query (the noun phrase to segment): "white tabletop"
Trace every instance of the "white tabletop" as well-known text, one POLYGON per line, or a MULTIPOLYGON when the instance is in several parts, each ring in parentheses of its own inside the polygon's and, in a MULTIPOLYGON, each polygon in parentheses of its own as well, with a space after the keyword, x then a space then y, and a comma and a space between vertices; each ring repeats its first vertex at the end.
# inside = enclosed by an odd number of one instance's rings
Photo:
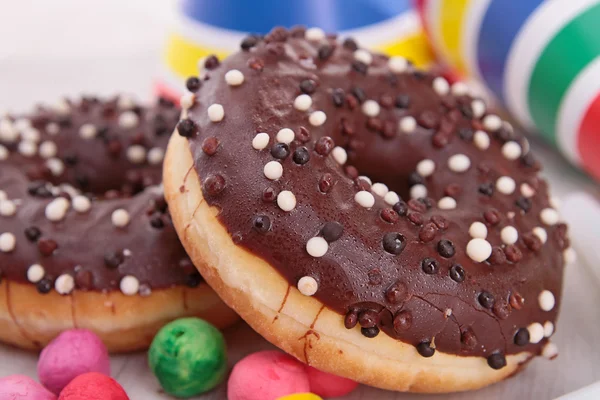
MULTIPOLYGON (((172 1, 118 0, 79 1, 75 0, 21 0, 0 2, 0 115, 6 111, 27 111, 37 102, 53 102, 61 95, 132 93, 142 99, 150 97, 152 80, 159 68, 159 57, 172 1)), ((447 395, 446 399, 552 399, 600 380, 600 313, 597 306, 600 302, 600 269, 595 262, 600 255, 595 252, 596 239, 600 237, 600 209, 596 210, 599 219, 594 223, 587 211, 596 206, 593 199, 577 196, 569 198, 575 192, 598 195, 598 186, 573 168, 546 146, 533 140, 534 151, 544 161, 546 178, 551 182, 554 194, 566 201, 564 212, 570 222, 573 241, 581 256, 578 264, 567 269, 563 305, 554 340, 559 345, 560 355, 555 361, 536 360, 521 374, 504 382, 475 393, 447 395)), ((148 368, 144 354, 112 357, 113 375, 125 388, 133 400, 166 399, 148 368)), ((231 365, 242 356, 271 346, 244 324, 240 323, 226 332, 231 365)), ((35 376, 36 355, 0 345, 0 376, 19 373, 35 376)), ((360 386, 348 399, 421 400, 441 397, 391 393, 360 386)), ((214 400, 227 398, 223 384, 218 390, 200 398, 214 400)))

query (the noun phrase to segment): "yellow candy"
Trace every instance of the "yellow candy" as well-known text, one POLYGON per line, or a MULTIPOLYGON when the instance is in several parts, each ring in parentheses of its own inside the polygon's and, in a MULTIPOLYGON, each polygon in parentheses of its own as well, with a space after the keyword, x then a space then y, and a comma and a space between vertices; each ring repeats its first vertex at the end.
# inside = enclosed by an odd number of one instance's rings
POLYGON ((296 394, 293 394, 278 398, 277 400, 323 400, 323 399, 315 394, 311 393, 300 393, 296 394))

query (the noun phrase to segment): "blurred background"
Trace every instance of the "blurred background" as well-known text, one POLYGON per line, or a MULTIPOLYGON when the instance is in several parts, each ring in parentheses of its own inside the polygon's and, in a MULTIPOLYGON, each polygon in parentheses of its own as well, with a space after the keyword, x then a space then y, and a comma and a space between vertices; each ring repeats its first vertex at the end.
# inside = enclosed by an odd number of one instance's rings
MULTIPOLYGON (((596 179, 600 173, 600 0, 253 0, 85 0, 0 0, 0 113, 30 111, 37 102, 54 103, 61 97, 88 94, 111 95, 122 91, 148 101, 158 92, 177 98, 186 77, 198 73, 197 59, 213 53, 223 56, 237 49, 240 41, 247 33, 267 33, 273 25, 291 26, 299 23, 356 37, 363 46, 408 57, 418 65, 438 68, 451 80, 464 79, 475 85, 478 94, 492 101, 528 131, 533 151, 541 160, 555 196, 562 200, 562 215, 570 224, 572 241, 582 261, 567 273, 563 316, 558 335, 561 356, 556 363, 538 363, 519 377, 518 393, 545 394, 540 397, 520 396, 524 398, 553 398, 600 379, 600 315, 594 305, 600 302, 600 268, 596 267, 600 254, 600 209, 596 179)), ((140 383, 154 385, 152 378, 144 375, 145 359, 122 357, 115 362, 123 366, 123 383, 130 394, 147 395, 140 383), (136 368, 130 374, 125 367, 129 361, 136 368)), ((0 355, 15 357, 15 367, 27 372, 32 361, 25 354, 0 347, 0 355)), ((486 391, 487 398, 504 398, 517 391, 501 384, 486 391)), ((366 388, 352 398, 372 398, 366 388)), ((255 334, 249 342, 260 343, 255 334)), ((235 347, 241 354, 250 350, 235 347)))

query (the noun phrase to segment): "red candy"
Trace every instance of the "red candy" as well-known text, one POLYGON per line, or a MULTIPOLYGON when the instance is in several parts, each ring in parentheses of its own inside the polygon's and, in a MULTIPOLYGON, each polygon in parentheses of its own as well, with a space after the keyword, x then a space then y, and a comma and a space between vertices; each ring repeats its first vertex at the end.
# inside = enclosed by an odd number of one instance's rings
POLYGON ((358 385, 358 383, 349 379, 341 377, 321 371, 307 365, 306 370, 308 375, 310 386, 310 392, 314 393, 325 398, 340 397, 348 394, 355 390, 358 385))
POLYGON ((61 392, 58 400, 130 400, 123 388, 113 379, 101 373, 91 372, 80 375, 69 383, 61 392))

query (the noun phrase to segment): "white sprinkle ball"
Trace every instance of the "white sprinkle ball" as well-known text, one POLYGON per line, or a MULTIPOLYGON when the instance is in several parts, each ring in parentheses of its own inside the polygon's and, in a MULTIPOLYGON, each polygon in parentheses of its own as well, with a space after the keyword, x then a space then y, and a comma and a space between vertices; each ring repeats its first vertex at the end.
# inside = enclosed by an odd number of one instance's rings
POLYGON ((9 200, 0 200, 0 216, 12 216, 16 214, 17 209, 16 205, 13 201, 9 200))
POLYGON ((180 105, 182 109, 187 110, 191 108, 195 103, 196 99, 196 95, 193 93, 184 93, 180 98, 180 105))
POLYGON ((448 159, 448 166, 450 170, 454 172, 461 173, 467 171, 470 167, 471 163, 469 157, 463 154, 455 154, 448 159))
POLYGON ((325 123, 326 119, 326 114, 322 111, 315 111, 310 114, 309 119, 309 123, 313 126, 317 127, 322 125, 325 123))
POLYGON ((297 201, 295 195, 290 191, 285 190, 285 191, 280 192, 277 197, 277 203, 280 208, 284 211, 288 212, 293 210, 296 206, 297 201))
POLYGON ((565 264, 568 265, 575 263, 577 259, 577 255, 574 249, 570 247, 566 249, 565 249, 563 253, 563 259, 565 264))
POLYGON ((480 150, 486 150, 489 148, 490 144, 490 139, 487 133, 483 131, 479 130, 475 132, 473 139, 475 146, 480 150))
POLYGON ((283 166, 277 161, 270 161, 265 165, 263 170, 264 174, 268 179, 272 180, 276 180, 280 178, 282 176, 283 172, 283 166))
POLYGON ((259 133, 253 138, 252 143, 252 147, 256 150, 261 150, 267 147, 270 140, 270 136, 266 133, 259 133))
POLYGON ((80 137, 87 140, 95 138, 97 134, 97 129, 94 125, 90 123, 86 123, 80 127, 79 132, 80 137))
POLYGON ((371 64, 373 60, 373 58, 370 52, 364 49, 359 49, 355 51, 353 55, 355 60, 363 63, 367 65, 371 64))
POLYGON ((438 208, 439 208, 443 210, 449 210, 454 209, 457 207, 457 203, 455 199, 447 196, 442 198, 438 201, 438 208))
POLYGON ((468 256, 475 262, 482 262, 488 259, 492 252, 492 247, 490 243, 486 240, 481 238, 474 238, 469 241, 467 245, 466 251, 468 256))
POLYGON ((305 39, 311 41, 319 41, 323 40, 326 36, 324 31, 320 28, 316 27, 308 28, 305 32, 305 39))
POLYGON ((13 143, 19 138, 19 134, 18 130, 15 126, 10 120, 6 119, 2 119, 0 122, 0 141, 7 143, 13 143))
POLYGON ((400 131, 404 133, 409 134, 414 132, 417 126, 417 122, 415 118, 411 116, 406 116, 401 119, 399 123, 399 127, 400 131))
POLYGON ((7 148, 5 146, 1 145, 0 146, 0 160, 5 160, 8 158, 9 152, 7 148))
POLYGON ((53 122, 49 123, 45 126, 46 133, 47 132, 50 136, 54 136, 57 135, 60 131, 60 127, 57 123, 53 122))
POLYGON ((359 179, 361 179, 365 181, 370 185, 372 185, 372 180, 367 176, 359 176, 359 179))
POLYGON ((59 114, 62 115, 66 115, 70 113, 71 107, 69 103, 66 99, 61 99, 56 103, 52 106, 53 110, 59 114))
POLYGON ((389 191, 389 192, 385 194, 384 199, 385 203, 392 206, 399 202, 400 201, 400 197, 399 196, 396 192, 392 191, 389 191))
POLYGON ((381 110, 380 106, 378 102, 374 100, 366 100, 362 105, 361 107, 364 114, 370 117, 375 117, 379 115, 381 110))
POLYGON ((516 142, 514 141, 510 141, 505 143, 502 147, 502 153, 505 158, 510 160, 514 160, 518 159, 521 155, 522 153, 522 149, 520 145, 516 142))
POLYGON ((433 174, 435 170, 435 164, 433 160, 429 159, 426 159, 422 160, 417 164, 416 169, 417 173, 423 177, 427 177, 433 174))
POLYGON ((487 233, 488 233, 486 225, 481 222, 477 221, 471 224, 469 229, 469 233, 472 238, 475 238, 484 239, 487 237, 487 233))
POLYGON ((298 96, 297 96, 294 101, 294 107, 296 110, 303 111, 307 111, 312 105, 312 98, 307 94, 302 94, 298 96))
POLYGON ((225 75, 225 80, 228 85, 233 86, 240 86, 244 81, 244 76, 242 72, 236 69, 233 69, 228 71, 225 75))
POLYGON ((134 107, 135 103, 132 97, 128 95, 125 94, 120 96, 119 97, 117 101, 117 107, 122 110, 130 109, 134 107))
POLYGON ((36 283, 43 279, 45 272, 44 268, 39 264, 34 264, 30 266, 29 265, 27 272, 27 278, 30 282, 35 283, 36 283))
POLYGON ((539 323, 536 322, 531 324, 526 328, 529 332, 530 339, 530 343, 536 344, 540 342, 544 337, 544 330, 543 326, 539 323))
POLYGON ((126 111, 122 113, 121 113, 119 117, 118 122, 119 126, 126 129, 132 128, 137 126, 139 122, 139 118, 137 114, 135 112, 131 111, 126 111))
POLYGON ((542 310, 547 312, 552 310, 554 308, 555 304, 555 298, 551 291, 545 290, 544 290, 539 294, 538 299, 538 301, 539 305, 542 310))
POLYGON ((371 185, 371 191, 381 197, 384 197, 389 191, 389 189, 385 184, 381 183, 375 183, 371 185))
POLYGON ((91 202, 89 198, 85 196, 81 195, 80 195, 73 197, 72 204, 73 209, 77 212, 80 213, 84 213, 90 210, 91 206, 91 202))
POLYGON ((54 142, 50 141, 44 141, 39 147, 39 154, 42 158, 47 159, 51 158, 56 156, 58 150, 57 146, 54 142))
POLYGON ((68 210, 70 206, 70 202, 66 198, 62 197, 59 197, 54 199, 46 205, 45 210, 45 217, 49 220, 53 222, 57 222, 61 220, 65 217, 68 210))
POLYGON ((16 246, 16 240, 15 236, 11 233, 6 232, 1 234, 0 235, 0 252, 10 252, 14 250, 16 246))
POLYGON ((278 143, 282 143, 289 144, 294 140, 295 136, 295 134, 293 130, 289 128, 284 128, 280 130, 279 130, 276 136, 276 140, 278 143))
POLYGON ((29 127, 24 130, 21 134, 22 141, 23 140, 32 141, 36 143, 37 143, 41 140, 41 136, 39 131, 35 128, 29 127))
POLYGON ((516 228, 512 226, 507 226, 502 229, 500 233, 502 242, 507 245, 511 245, 517 242, 518 238, 518 232, 516 228))
POLYGON ((136 277, 129 275, 125 275, 121 280, 119 286, 122 293, 128 296, 132 296, 137 294, 139 290, 140 285, 139 281, 136 277))
POLYGON ((444 96, 448 94, 450 90, 450 86, 448 82, 445 78, 441 77, 438 77, 433 80, 433 88, 436 93, 441 96, 444 96))
POLYGON ((388 66, 392 72, 397 73, 401 73, 405 72, 408 68, 409 64, 406 58, 399 56, 392 56, 388 61, 388 66))
POLYGON ((74 278, 68 274, 62 274, 56 279, 55 284, 55 289, 58 293, 62 295, 66 295, 72 292, 75 286, 74 278))
POLYGON ((297 284, 298 289, 303 295, 307 296, 311 296, 315 294, 317 292, 318 288, 318 284, 314 278, 309 276, 305 276, 301 278, 300 279, 297 284))
POLYGON ((546 321, 543 326, 544 328, 544 336, 548 338, 549 337, 551 337, 554 332, 554 324, 550 321, 546 321))
POLYGON ((473 114, 475 118, 481 118, 484 114, 486 110, 486 107, 485 102, 479 99, 476 99, 471 102, 471 106, 473 114))
POLYGON ((37 145, 35 142, 31 141, 26 141, 24 140, 19 142, 18 146, 18 150, 20 154, 26 157, 32 157, 36 154, 37 150, 37 145))
POLYGON ((413 186, 410 188, 410 195, 412 199, 416 199, 423 198, 427 196, 428 192, 427 188, 422 184, 418 184, 413 186))
POLYGON ((114 226, 121 228, 122 228, 128 225, 130 221, 130 215, 126 210, 122 209, 118 209, 114 211, 113 212, 111 216, 111 220, 114 226))
POLYGON ((126 155, 128 160, 132 163, 135 164, 139 164, 143 163, 146 159, 146 150, 144 146, 135 144, 128 147, 126 155))
POLYGON ((494 132, 499 130, 502 127, 503 123, 502 119, 498 116, 493 114, 491 114, 484 117, 483 122, 484 127, 486 130, 494 132))
POLYGON ((525 183, 522 183, 520 187, 520 191, 523 196, 529 198, 534 196, 536 192, 535 191, 529 184, 525 183))
POLYGON ((347 153, 345 149, 339 146, 335 146, 331 153, 334 159, 338 164, 343 165, 347 162, 348 157, 347 153))
POLYGON ((57 158, 51 158, 46 161, 46 165, 50 171, 54 176, 58 176, 62 175, 65 169, 64 163, 59 159, 57 158))
POLYGON ((516 185, 515 180, 510 177, 506 176, 501 176, 496 182, 496 189, 500 192, 504 194, 508 195, 512 194, 515 190, 516 189, 516 185))
POLYGON ((540 213, 540 218, 543 223, 551 226, 557 224, 559 221, 559 215, 557 211, 551 208, 544 208, 540 213))
POLYGON ((457 82, 452 85, 451 90, 453 95, 458 96, 463 96, 469 94, 469 89, 468 85, 463 82, 457 82))
POLYGON ((547 240, 547 233, 545 229, 541 227, 534 227, 532 231, 534 235, 535 235, 539 238, 543 245, 544 244, 545 244, 547 240))
POLYGON ((369 192, 367 191, 360 191, 355 194, 354 198, 357 203, 361 206, 365 208, 372 208, 375 203, 375 199, 373 195, 369 192))
POLYGON ((309 239, 306 245, 306 249, 309 255, 316 258, 321 257, 325 255, 328 249, 328 243, 324 238, 320 237, 314 237, 309 239))
POLYGON ((547 342, 544 346, 542 350, 542 356, 548 359, 552 359, 558 356, 558 348, 556 344, 551 342, 547 342))
POLYGON ((207 110, 207 112, 209 119, 213 122, 219 122, 223 120, 224 116, 224 109, 222 105, 220 104, 215 104, 217 103, 210 105, 207 110))
POLYGON ((165 153, 163 149, 159 147, 155 147, 151 149, 150 149, 147 155, 148 162, 152 165, 159 165, 163 162, 165 153))

